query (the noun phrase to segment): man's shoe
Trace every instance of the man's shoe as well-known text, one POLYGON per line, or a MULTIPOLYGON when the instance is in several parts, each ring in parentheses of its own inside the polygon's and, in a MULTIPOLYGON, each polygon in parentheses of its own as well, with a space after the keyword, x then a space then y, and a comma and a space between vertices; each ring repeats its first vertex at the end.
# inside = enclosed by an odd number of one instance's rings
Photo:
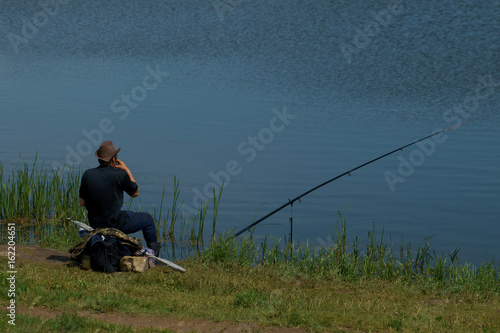
POLYGON ((152 242, 147 244, 147 247, 153 250, 155 256, 159 256, 160 251, 161 247, 161 244, 158 242, 152 242))

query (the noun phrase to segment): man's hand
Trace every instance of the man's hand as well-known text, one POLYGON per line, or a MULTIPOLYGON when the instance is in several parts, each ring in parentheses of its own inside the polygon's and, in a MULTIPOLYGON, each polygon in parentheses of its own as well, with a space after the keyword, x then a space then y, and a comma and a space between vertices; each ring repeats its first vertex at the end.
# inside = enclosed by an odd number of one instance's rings
MULTIPOLYGON (((116 161, 114 165, 114 167, 126 171, 131 181, 137 183, 133 176, 131 172, 124 162, 118 159, 116 159, 116 161)), ((139 187, 137 190, 131 197, 135 198, 136 197, 139 195, 139 187)))
POLYGON ((117 159, 115 164, 114 165, 115 168, 121 169, 126 171, 129 170, 125 163, 122 161, 118 159, 117 159))

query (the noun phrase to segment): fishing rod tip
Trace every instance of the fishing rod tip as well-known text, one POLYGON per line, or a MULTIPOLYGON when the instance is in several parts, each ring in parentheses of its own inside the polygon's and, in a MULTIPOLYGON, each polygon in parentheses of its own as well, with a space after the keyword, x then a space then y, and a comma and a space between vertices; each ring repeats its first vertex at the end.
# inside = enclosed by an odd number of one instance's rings
POLYGON ((472 121, 473 120, 468 120, 459 124, 457 124, 446 129, 441 132, 443 132, 456 128, 457 128, 463 125, 472 121))

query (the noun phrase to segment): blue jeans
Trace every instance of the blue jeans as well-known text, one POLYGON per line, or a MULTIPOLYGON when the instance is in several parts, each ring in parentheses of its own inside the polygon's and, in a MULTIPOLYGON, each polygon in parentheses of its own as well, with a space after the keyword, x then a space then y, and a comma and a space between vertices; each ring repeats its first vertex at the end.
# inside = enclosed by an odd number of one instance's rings
POLYGON ((141 212, 125 211, 121 211, 119 219, 119 230, 127 234, 131 234, 142 230, 146 243, 149 244, 153 242, 157 242, 156 229, 153 218, 149 213, 141 212))

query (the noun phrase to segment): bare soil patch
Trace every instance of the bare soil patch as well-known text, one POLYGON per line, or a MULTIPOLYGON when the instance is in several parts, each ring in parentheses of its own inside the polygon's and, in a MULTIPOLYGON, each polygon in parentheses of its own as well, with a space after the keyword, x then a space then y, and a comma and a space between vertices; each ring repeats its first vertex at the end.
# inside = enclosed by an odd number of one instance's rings
MULTIPOLYGON (((16 244, 15 248, 16 260, 27 260, 31 261, 44 262, 51 265, 57 264, 61 264, 66 263, 70 261, 70 254, 67 252, 63 252, 50 249, 33 246, 16 244)), ((0 257, 7 257, 9 253, 8 245, 1 244, 0 247, 0 257)))
MULTIPOLYGON (((167 329, 182 333, 193 332, 223 332, 228 333, 251 332, 288 333, 294 333, 307 332, 303 330, 293 328, 265 327, 253 324, 241 323, 241 324, 226 322, 217 322, 194 319, 185 319, 166 317, 150 317, 141 315, 135 316, 125 316, 116 312, 98 313, 94 313, 85 311, 75 312, 76 315, 87 318, 92 318, 114 324, 142 328, 146 328, 167 329)), ((62 313, 60 311, 39 307, 35 307, 27 308, 20 305, 17 309, 18 313, 25 314, 42 318, 55 319, 62 313)))

